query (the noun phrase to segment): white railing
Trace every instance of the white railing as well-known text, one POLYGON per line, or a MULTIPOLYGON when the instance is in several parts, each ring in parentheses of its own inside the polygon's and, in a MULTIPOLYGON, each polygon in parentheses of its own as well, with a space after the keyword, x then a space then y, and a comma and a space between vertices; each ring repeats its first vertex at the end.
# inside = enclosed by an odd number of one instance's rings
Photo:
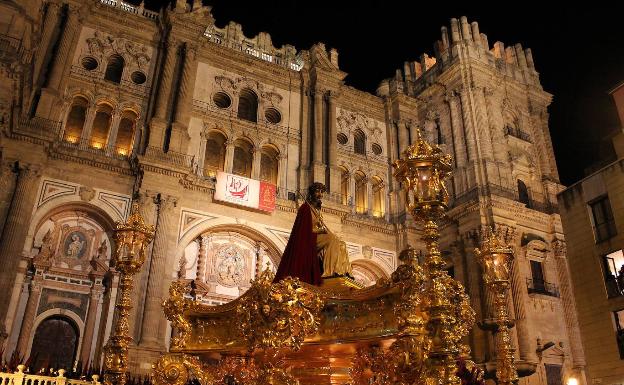
POLYGON ((63 369, 59 369, 57 377, 24 373, 25 365, 18 365, 16 372, 12 373, 0 372, 0 385, 101 385, 98 375, 92 375, 92 381, 72 379, 68 379, 64 375, 66 371, 63 369))

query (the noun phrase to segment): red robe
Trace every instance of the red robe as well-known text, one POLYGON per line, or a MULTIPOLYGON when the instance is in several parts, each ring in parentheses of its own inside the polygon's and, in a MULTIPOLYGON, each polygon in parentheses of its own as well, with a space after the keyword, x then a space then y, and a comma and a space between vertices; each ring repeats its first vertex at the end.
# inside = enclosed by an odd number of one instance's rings
POLYGON ((320 286, 321 282, 321 267, 316 248, 317 234, 312 231, 312 213, 309 205, 306 201, 299 209, 287 244, 279 265, 274 281, 277 282, 289 276, 298 278, 302 281, 313 285, 320 286))

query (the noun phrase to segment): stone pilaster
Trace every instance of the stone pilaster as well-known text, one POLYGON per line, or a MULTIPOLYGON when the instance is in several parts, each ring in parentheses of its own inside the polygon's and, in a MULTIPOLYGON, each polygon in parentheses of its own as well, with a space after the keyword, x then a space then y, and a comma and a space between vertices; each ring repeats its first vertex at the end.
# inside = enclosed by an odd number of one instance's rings
POLYGON ((46 59, 46 53, 53 47, 50 47, 52 35, 54 30, 58 24, 61 4, 55 1, 48 1, 45 19, 43 22, 43 29, 40 38, 40 43, 38 47, 37 53, 34 57, 34 64, 33 75, 34 73, 33 83, 37 85, 40 81, 40 77, 42 74, 42 67, 46 59))
POLYGON ((521 360, 529 362, 537 362, 536 347, 536 341, 532 339, 529 330, 529 321, 526 314, 525 304, 530 303, 525 279, 521 267, 527 263, 525 254, 522 252, 516 252, 513 264, 511 279, 511 297, 513 301, 515 316, 515 325, 518 341, 518 352, 521 360))
POLYGON ((399 146, 399 157, 402 152, 407 149, 408 146, 410 145, 409 140, 408 129, 406 123, 402 121, 397 122, 397 123, 399 146))
POLYGON ((455 155, 454 159, 456 166, 464 166, 467 162, 468 158, 467 147, 465 140, 460 108, 458 104, 457 96, 455 92, 450 92, 446 95, 445 100, 448 105, 450 118, 451 130, 453 143, 452 143, 455 155))
POLYGON ((314 93, 314 120, 313 151, 313 174, 312 176, 313 182, 318 182, 325 183, 325 172, 326 168, 324 162, 323 156, 324 152, 323 119, 323 91, 317 88, 314 93))
POLYGON ((0 334, 0 345, 4 342, 13 314, 8 314, 18 267, 22 254, 30 220, 32 207, 36 196, 40 173, 39 167, 31 165, 17 165, 14 170, 17 174, 17 180, 12 200, 0 240, 0 263, 2 267, 0 274, 0 293, 4 293, 0 297, 0 334))
POLYGON ((560 292, 564 316, 565 323, 570 344, 570 348, 572 356, 572 364, 575 369, 584 369, 586 364, 583 347, 581 343, 581 339, 576 307, 574 299, 574 294, 572 288, 566 255, 566 249, 565 242, 556 240, 553 244, 556 266, 560 288, 560 292))
MULTIPOLYGON (((129 323, 135 345, 140 338, 141 325, 143 318, 143 311, 145 303, 145 296, 149 274, 153 244, 151 242, 147 250, 146 257, 146 261, 140 272, 136 275, 135 282, 135 286, 131 294, 132 302, 132 308, 130 311, 129 323)), ((141 191, 137 198, 139 205, 140 214, 144 219, 147 224, 156 224, 156 203, 157 194, 152 191, 141 191)))
POLYGON ((300 122, 301 142, 299 165, 299 172, 298 179, 300 188, 305 188, 305 187, 309 181, 308 176, 310 156, 310 122, 309 111, 310 99, 307 81, 305 79, 302 81, 301 100, 301 118, 300 122))
POLYGON ((38 279, 33 279, 29 286, 29 295, 24 314, 17 345, 16 350, 21 355, 25 355, 28 350, 31 340, 32 329, 36 315, 36 311, 40 300, 42 288, 41 283, 38 279))
POLYGON ((481 159, 493 159, 493 154, 491 133, 490 124, 487 112, 487 107, 485 97, 486 87, 473 87, 472 90, 475 106, 475 114, 478 137, 478 144, 480 145, 481 159))
POLYGON ((93 337, 95 333, 97 310, 100 304, 102 298, 103 288, 100 284, 94 284, 91 290, 89 303, 85 325, 84 335, 82 342, 80 357, 82 363, 85 364, 92 361, 90 355, 93 343, 93 337))
POLYGON ((117 107, 112 114, 109 132, 107 142, 108 151, 113 152, 115 151, 116 144, 118 131, 121 118, 121 112, 117 107))
POLYGON ((341 193, 341 176, 342 172, 338 165, 337 156, 338 150, 336 116, 336 109, 337 111, 336 100, 337 96, 335 91, 330 91, 327 96, 328 116, 328 128, 329 136, 327 141, 328 145, 329 184, 329 192, 337 196, 341 193))
POLYGON ((165 273, 165 262, 171 250, 169 250, 169 236, 174 232, 175 226, 175 220, 174 209, 177 203, 177 197, 160 194, 159 203, 158 217, 152 253, 146 296, 144 315, 142 325, 140 346, 155 348, 164 350, 164 330, 165 320, 161 305, 163 300, 163 284, 166 280, 165 273))
POLYGON ((174 69, 177 57, 178 45, 178 41, 173 38, 166 42, 164 47, 166 51, 162 73, 159 88, 155 111, 155 116, 157 119, 164 120, 167 118, 167 113, 169 105, 174 69))
POLYGON ((192 100, 194 89, 196 75, 198 64, 196 58, 196 48, 191 46, 187 42, 184 52, 183 66, 177 90, 173 91, 178 93, 176 102, 174 123, 172 127, 171 135, 169 143, 169 149, 182 153, 186 153, 190 137, 188 133, 188 127, 190 120, 190 115, 192 107, 192 100))

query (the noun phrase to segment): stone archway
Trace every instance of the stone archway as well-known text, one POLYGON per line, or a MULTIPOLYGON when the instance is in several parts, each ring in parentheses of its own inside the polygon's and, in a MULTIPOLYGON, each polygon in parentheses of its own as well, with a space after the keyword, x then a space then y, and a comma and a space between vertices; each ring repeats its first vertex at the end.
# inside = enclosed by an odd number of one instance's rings
POLYGON ((34 334, 30 357, 33 363, 31 367, 35 372, 44 367, 52 367, 56 369, 62 368, 68 370, 72 369, 75 361, 79 340, 79 332, 77 327, 72 320, 66 317, 56 315, 47 318, 39 324, 34 334))

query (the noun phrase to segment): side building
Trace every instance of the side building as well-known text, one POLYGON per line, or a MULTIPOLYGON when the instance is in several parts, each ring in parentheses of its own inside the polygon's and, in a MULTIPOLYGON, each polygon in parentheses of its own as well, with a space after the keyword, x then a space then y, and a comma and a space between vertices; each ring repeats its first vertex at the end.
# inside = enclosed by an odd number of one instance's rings
MULTIPOLYGON (((586 353, 588 378, 592 384, 621 384, 624 379, 624 129, 620 127, 611 140, 616 154, 614 159, 604 159, 600 168, 560 193, 558 197, 560 203, 562 220, 570 252, 568 257, 571 276, 576 297, 580 329, 586 353)), ((624 83, 611 91, 620 118, 620 122, 624 122, 624 83)))
POLYGON ((584 356, 579 335, 556 196, 561 189, 548 130, 548 106, 552 96, 543 90, 529 50, 497 42, 491 47, 475 22, 455 18, 442 31, 433 56, 422 55, 419 62, 407 62, 393 78, 382 81, 375 95, 345 85, 337 51, 319 43, 303 51, 289 45, 275 48, 266 32, 248 38, 236 22, 217 28, 209 7, 179 1, 158 13, 116 0, 33 0, 1 3, 0 154, 3 167, 0 187, 0 288, 1 342, 6 356, 15 351, 43 362, 46 352, 54 351, 58 367, 101 363, 101 348, 110 335, 119 277, 110 263, 113 223, 126 217, 132 200, 137 200, 147 221, 156 225, 156 236, 141 274, 137 277, 133 299, 131 369, 143 374, 167 346, 171 331, 160 307, 172 279, 194 279, 204 302, 218 305, 240 296, 263 267, 278 265, 303 192, 312 181, 324 182, 330 190, 323 207, 325 222, 347 242, 355 278, 366 286, 390 275, 397 265, 397 254, 409 245, 421 250, 420 230, 404 209, 408 198, 391 177, 391 164, 416 137, 418 130, 454 156, 455 173, 449 187, 452 198, 448 221, 440 228, 449 272, 465 284, 481 324, 470 335, 473 358, 493 374, 496 350, 491 332, 491 298, 485 291, 473 251, 483 226, 503 226, 514 232, 515 263, 510 306, 516 323, 514 338, 523 384, 558 385, 573 377, 584 385, 584 356), (231 177, 252 185, 273 185, 267 210, 214 199, 223 178, 231 177))

